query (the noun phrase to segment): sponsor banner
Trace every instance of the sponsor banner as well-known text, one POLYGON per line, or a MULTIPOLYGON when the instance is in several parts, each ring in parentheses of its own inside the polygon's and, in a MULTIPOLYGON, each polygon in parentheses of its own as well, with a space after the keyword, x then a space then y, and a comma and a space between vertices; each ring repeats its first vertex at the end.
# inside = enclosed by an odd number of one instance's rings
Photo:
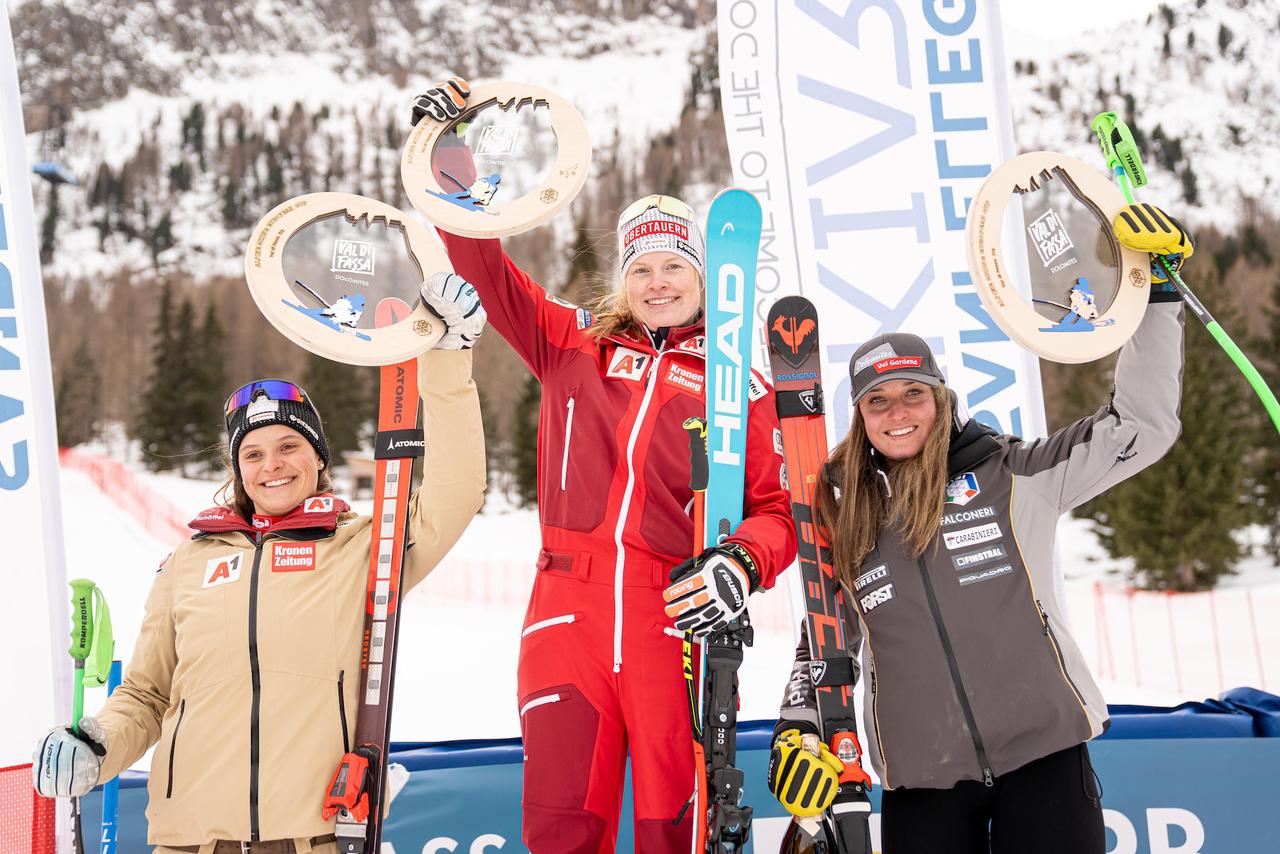
MULTIPOLYGON (((71 666, 66 650, 70 631, 70 596, 66 583, 50 354, 32 199, 32 175, 27 156, 25 130, 7 7, 0 6, 0 516, 4 521, 4 594, 0 599, 0 640, 6 649, 24 652, 7 658, 3 678, 7 686, 22 686, 22 701, 8 705, 0 732, 0 767, 31 762, 33 735, 70 716, 71 666)), ((93 575, 93 567, 78 568, 77 574, 93 575)), ((40 192, 51 191, 42 181, 40 192)))
POLYGON ((944 543, 948 551, 998 539, 1003 535, 998 522, 990 524, 943 533, 944 543))
MULTIPOLYGON (((718 5, 720 92, 735 184, 754 193, 763 205, 763 231, 757 271, 757 322, 762 324, 774 299, 796 292, 812 300, 822 321, 822 354, 830 401, 849 400, 848 361, 859 345, 881 333, 913 332, 928 341, 948 382, 975 418, 1004 433, 1036 437, 1045 433, 1037 358, 1010 340, 995 324, 980 302, 966 264, 965 229, 970 202, 989 173, 1014 154, 1001 24, 996 0, 959 2, 789 3, 764 0, 722 0, 718 5)), ((851 410, 846 404, 829 407, 833 442, 846 434, 851 410)), ((1006 225, 1021 234, 1022 221, 1006 225)))

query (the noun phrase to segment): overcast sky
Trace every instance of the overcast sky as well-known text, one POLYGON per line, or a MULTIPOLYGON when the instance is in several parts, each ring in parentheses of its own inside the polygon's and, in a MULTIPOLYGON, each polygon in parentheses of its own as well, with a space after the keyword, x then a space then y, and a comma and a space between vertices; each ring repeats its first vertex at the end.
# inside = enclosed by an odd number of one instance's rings
POLYGON ((1055 32, 1060 35, 1070 35, 1105 26, 1110 21, 1116 21, 1116 9, 1121 7, 1123 20, 1144 22, 1147 15, 1158 7, 1161 0, 1127 0, 1121 4, 1114 0, 1071 0, 1067 3, 1056 0, 1000 0, 1000 13, 1004 26, 1026 33, 1042 31, 1055 32))

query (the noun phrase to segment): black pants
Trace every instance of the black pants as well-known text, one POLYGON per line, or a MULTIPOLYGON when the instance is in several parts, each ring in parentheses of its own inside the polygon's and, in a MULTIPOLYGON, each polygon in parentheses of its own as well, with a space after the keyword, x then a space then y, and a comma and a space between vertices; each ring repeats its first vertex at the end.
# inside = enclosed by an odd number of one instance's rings
POLYGON ((1106 854, 1105 835, 1101 809, 1101 794, 1084 744, 1037 759, 1020 768, 996 778, 991 788, 978 781, 963 781, 949 789, 885 789, 882 794, 882 854, 1106 854))

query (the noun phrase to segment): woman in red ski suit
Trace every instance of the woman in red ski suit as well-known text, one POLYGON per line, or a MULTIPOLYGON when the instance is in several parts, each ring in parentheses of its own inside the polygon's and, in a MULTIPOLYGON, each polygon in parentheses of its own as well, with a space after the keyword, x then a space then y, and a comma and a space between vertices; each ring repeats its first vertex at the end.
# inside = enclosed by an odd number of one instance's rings
POLYGON ((523 841, 534 854, 615 850, 626 760, 630 752, 635 814, 635 851, 690 851, 695 811, 683 809, 693 794, 695 775, 680 631, 664 613, 664 590, 681 627, 703 635, 742 611, 750 590, 770 587, 797 551, 788 500, 781 482, 780 436, 771 388, 753 372, 749 405, 743 521, 717 553, 672 585, 671 568, 691 558, 693 539, 687 418, 705 415, 701 235, 687 206, 669 197, 647 197, 624 211, 618 235, 623 283, 610 310, 594 312, 553 297, 506 257, 498 241, 443 235, 453 267, 479 291, 490 321, 542 384, 538 453, 538 497, 542 545, 522 635, 517 690, 524 747, 523 841), (729 570, 709 579, 705 573, 717 564, 729 570))

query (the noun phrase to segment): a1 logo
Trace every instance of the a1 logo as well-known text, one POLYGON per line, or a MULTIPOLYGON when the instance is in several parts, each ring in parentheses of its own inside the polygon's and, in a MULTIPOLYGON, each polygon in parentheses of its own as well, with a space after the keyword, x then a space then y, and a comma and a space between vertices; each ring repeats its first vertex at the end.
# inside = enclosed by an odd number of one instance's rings
POLYGON ((243 556, 240 552, 235 554, 211 559, 207 562, 202 587, 208 588, 236 581, 240 578, 243 556))

